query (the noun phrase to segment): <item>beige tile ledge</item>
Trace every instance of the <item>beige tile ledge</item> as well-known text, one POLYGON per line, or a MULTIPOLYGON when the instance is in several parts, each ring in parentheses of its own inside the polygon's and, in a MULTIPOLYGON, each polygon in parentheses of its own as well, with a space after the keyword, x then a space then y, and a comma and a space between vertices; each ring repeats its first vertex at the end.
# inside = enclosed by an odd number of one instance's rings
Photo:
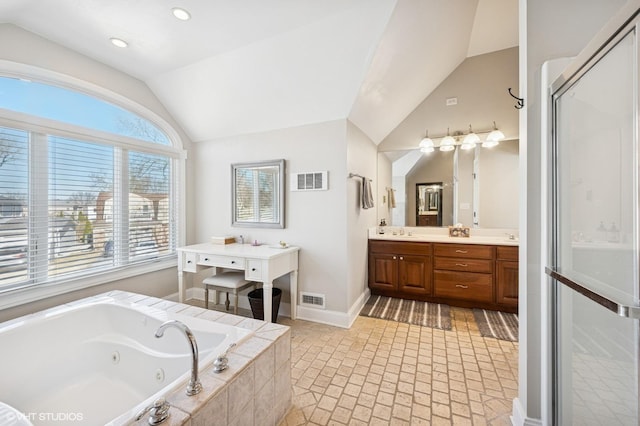
MULTIPOLYGON (((106 295, 122 300, 229 325, 252 330, 254 334, 234 348, 228 353, 229 367, 221 373, 214 373, 212 364, 199 372, 203 390, 197 395, 189 397, 185 394, 186 382, 166 397, 171 406, 171 416, 165 424, 169 426, 180 425, 197 426, 246 424, 275 426, 285 417, 291 405, 292 396, 291 381, 291 332, 288 326, 261 321, 160 299, 121 291, 112 291, 106 295)), ((148 415, 139 421, 132 424, 138 426, 148 425, 147 421, 148 415)))

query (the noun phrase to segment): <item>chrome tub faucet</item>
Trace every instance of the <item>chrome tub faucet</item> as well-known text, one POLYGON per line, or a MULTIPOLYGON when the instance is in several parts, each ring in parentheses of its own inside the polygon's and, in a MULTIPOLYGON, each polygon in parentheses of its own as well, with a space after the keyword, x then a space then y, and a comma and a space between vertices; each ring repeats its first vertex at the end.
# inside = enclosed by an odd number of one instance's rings
POLYGON ((155 334, 155 338, 161 338, 163 335, 165 330, 170 327, 175 327, 184 333, 187 338, 190 345, 192 358, 191 378, 187 386, 186 393, 189 397, 197 394, 203 389, 198 377, 198 349, 195 337, 189 328, 182 322, 175 320, 169 320, 160 325, 155 334))

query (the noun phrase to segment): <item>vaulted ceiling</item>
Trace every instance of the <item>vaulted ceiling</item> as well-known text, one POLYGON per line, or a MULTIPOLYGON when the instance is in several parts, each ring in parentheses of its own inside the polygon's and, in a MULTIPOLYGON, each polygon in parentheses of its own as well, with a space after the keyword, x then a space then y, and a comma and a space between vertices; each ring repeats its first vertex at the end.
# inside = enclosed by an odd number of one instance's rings
POLYGON ((348 118, 378 144, 467 57, 516 46, 518 42, 517 0, 218 0, 55 0, 3 0, 0 4, 0 23, 11 23, 145 81, 194 142, 344 118, 348 118), (182 7, 190 12, 192 20, 178 21, 171 13, 172 7, 182 7), (117 48, 108 41, 112 36, 128 41, 128 48, 117 48))

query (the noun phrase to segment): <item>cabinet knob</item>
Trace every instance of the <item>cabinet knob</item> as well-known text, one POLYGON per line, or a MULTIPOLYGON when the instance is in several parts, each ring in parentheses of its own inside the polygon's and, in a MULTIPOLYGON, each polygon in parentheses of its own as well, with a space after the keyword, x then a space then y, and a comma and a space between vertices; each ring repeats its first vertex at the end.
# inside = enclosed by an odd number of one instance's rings
POLYGON ((256 271, 256 268, 253 268, 250 270, 255 271, 256 271))
POLYGON ((468 287, 469 286, 458 284, 455 286, 458 288, 467 289, 468 287))
POLYGON ((235 264, 236 262, 232 260, 231 263, 231 264, 235 264))
POLYGON ((469 252, 466 250, 459 250, 459 249, 454 252, 459 253, 465 254, 469 252))
POLYGON ((465 267, 469 266, 468 265, 463 263, 456 263, 456 266, 465 267))
POLYGON ((403 258, 404 257, 400 256, 400 260, 403 260, 403 258))
POLYGON ((188 260, 187 263, 188 264, 192 263, 192 261, 190 260, 188 260))
POLYGON ((207 261, 210 259, 208 258, 203 259, 206 261, 207 261))
POLYGON ((396 260, 398 258, 395 256, 393 256, 393 260, 396 260))

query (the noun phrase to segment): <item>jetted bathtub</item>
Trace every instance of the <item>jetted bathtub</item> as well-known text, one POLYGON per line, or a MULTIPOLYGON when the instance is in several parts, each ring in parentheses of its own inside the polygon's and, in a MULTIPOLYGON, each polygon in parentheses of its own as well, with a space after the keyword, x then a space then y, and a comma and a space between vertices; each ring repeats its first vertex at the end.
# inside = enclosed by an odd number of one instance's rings
POLYGON ((82 303, 61 306, 0 324, 0 401, 15 409, 19 415, 6 414, 0 424, 22 424, 27 420, 36 425, 117 425, 129 423, 135 415, 159 397, 187 384, 191 369, 191 350, 185 335, 176 328, 168 328, 160 339, 155 337, 155 331, 163 322, 172 319, 181 321, 193 331, 198 345, 200 372, 232 343, 239 343, 254 333, 248 330, 116 299, 108 296, 101 296, 82 303))

